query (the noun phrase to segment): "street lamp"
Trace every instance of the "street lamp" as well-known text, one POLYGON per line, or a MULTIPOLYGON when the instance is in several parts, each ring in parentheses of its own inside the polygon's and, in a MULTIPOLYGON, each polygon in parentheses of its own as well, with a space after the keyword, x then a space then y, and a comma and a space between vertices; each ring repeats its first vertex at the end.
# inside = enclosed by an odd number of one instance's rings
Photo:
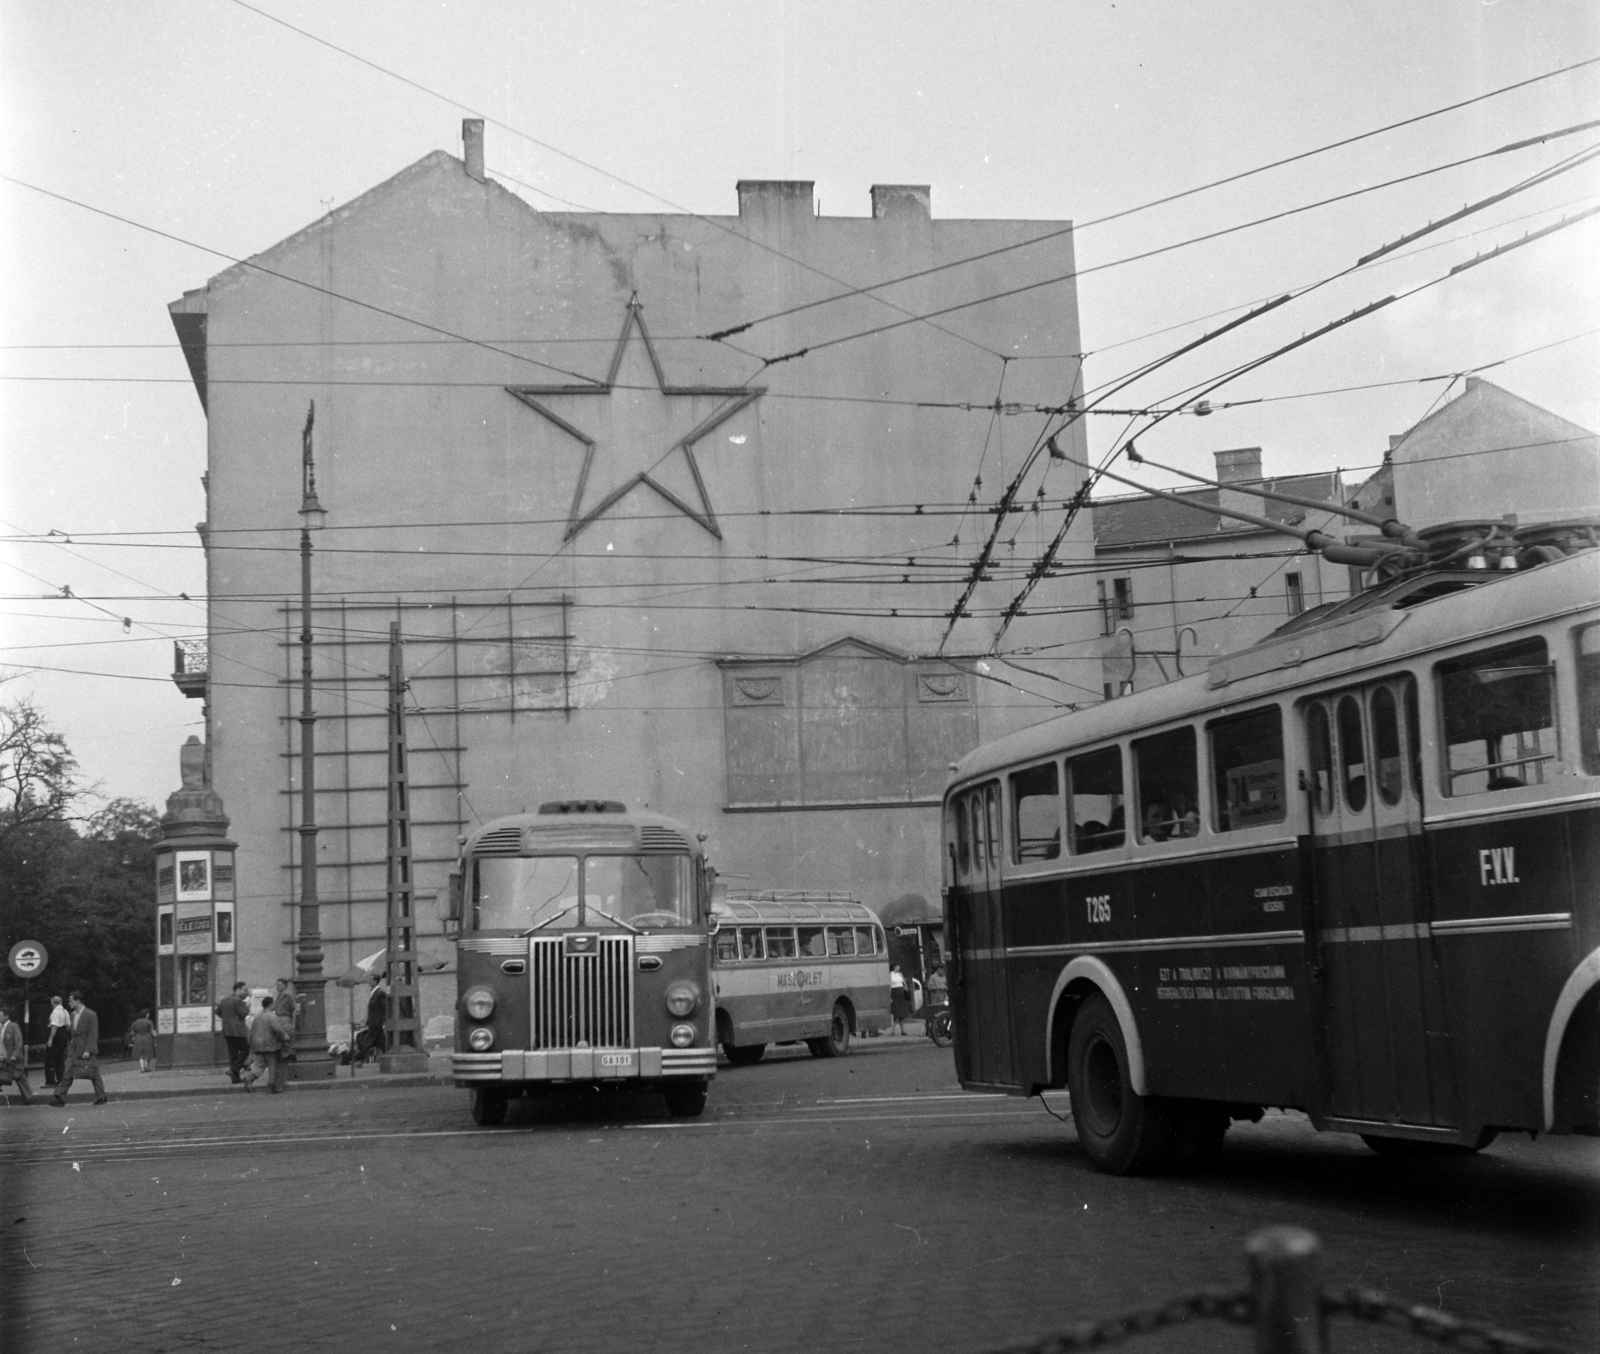
POLYGON ((327 515, 317 498, 313 454, 314 401, 310 403, 303 433, 302 492, 300 546, 301 568, 301 738, 302 820, 299 828, 301 859, 301 889, 295 975, 297 996, 294 1078, 311 1079, 333 1076, 334 1064, 328 1053, 318 887, 318 828, 315 815, 315 713, 313 705, 312 662, 313 648, 311 586, 312 532, 322 529, 327 515))

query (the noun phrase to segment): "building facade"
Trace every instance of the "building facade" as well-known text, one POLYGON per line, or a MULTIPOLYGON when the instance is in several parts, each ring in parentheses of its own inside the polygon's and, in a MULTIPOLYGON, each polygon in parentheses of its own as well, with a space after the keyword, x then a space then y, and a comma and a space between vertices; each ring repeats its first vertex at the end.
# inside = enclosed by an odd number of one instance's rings
MULTIPOLYGON (((481 129, 469 127, 464 159, 438 151, 278 245, 220 274, 170 307, 208 420, 206 545, 210 615, 207 653, 180 659, 179 684, 207 701, 209 766, 237 842, 235 948, 216 984, 291 974, 298 886, 301 459, 307 421, 326 528, 315 533, 311 613, 323 974, 333 978, 384 944, 392 625, 400 640, 415 896, 422 925, 422 1020, 430 1038, 447 1035, 454 1000, 451 952, 433 918, 461 834, 481 821, 564 797, 608 798, 670 814, 707 835, 711 858, 740 888, 847 888, 874 905, 910 892, 939 896, 938 801, 948 763, 978 741, 1045 717, 1054 707, 986 675, 976 659, 1015 588, 1004 576, 979 583, 968 618, 948 620, 985 528, 983 510, 1035 442, 1019 413, 1063 405, 1081 391, 1072 234, 1067 223, 936 219, 926 186, 875 186, 868 218, 819 217, 808 182, 740 182, 737 216, 539 213, 483 173, 481 129)), ((1088 580, 1048 579, 1010 631, 1020 642, 1060 640, 1064 616, 1088 615, 1088 580)), ((1041 552, 1057 524, 1038 516, 1014 529, 1013 552, 1041 552)), ((342 995, 329 988, 330 1033, 345 1020, 342 995)), ((1061 439, 1084 460, 1081 424, 1061 439)))
POLYGON ((1202 670, 1217 656, 1251 645, 1302 610, 1350 595, 1350 571, 1304 551, 1294 538, 1208 511, 1232 508, 1266 519, 1344 537, 1349 523, 1335 514, 1262 499, 1231 486, 1242 485, 1314 501, 1343 503, 1345 490, 1340 472, 1264 479, 1260 447, 1214 452, 1218 487, 1181 490, 1176 495, 1182 502, 1146 494, 1096 500, 1093 505, 1102 690, 1107 699, 1202 670))

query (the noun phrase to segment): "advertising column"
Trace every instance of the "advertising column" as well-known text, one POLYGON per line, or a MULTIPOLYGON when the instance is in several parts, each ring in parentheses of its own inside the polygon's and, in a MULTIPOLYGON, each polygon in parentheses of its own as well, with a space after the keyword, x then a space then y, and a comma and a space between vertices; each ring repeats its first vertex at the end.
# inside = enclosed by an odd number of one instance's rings
POLYGON ((224 837, 229 821, 206 775, 205 746, 193 736, 180 752, 183 788, 169 797, 162 823, 163 840, 156 846, 157 957, 157 1062, 163 1066, 227 1063, 226 1049, 214 1011, 221 996, 230 990, 235 976, 235 843, 224 837))

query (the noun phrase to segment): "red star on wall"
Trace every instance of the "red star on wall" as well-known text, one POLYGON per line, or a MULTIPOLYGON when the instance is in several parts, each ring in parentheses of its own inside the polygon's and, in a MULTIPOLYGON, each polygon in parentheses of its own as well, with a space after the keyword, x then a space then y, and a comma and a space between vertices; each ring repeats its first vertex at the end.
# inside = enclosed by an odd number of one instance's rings
POLYGON ((579 442, 586 448, 563 539, 572 539, 641 485, 651 490, 719 539, 722 535, 694 451, 695 444, 766 392, 764 387, 669 386, 636 299, 630 301, 605 382, 552 385, 506 386, 507 392, 579 442), (606 396, 608 403, 594 418, 606 427, 593 437, 543 403, 543 398, 606 396), (642 382, 617 384, 635 330, 654 377, 654 388, 642 382), (722 402, 680 436, 672 437, 672 424, 692 418, 696 399, 719 398, 722 402), (586 508, 586 492, 597 461, 614 486, 586 508), (679 479, 677 491, 667 481, 679 479))

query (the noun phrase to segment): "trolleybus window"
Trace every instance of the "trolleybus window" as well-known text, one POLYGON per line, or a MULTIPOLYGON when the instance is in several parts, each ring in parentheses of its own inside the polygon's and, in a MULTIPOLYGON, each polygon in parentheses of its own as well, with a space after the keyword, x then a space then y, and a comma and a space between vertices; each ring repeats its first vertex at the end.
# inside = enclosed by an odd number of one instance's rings
POLYGON ((574 857, 487 857, 473 861, 472 884, 473 929, 517 929, 578 927, 578 893, 579 861, 574 857))
POLYGON ((1422 776, 1420 722, 1418 698, 1415 680, 1408 677, 1403 682, 1403 702, 1409 751, 1411 795, 1420 800, 1422 792, 1422 776))
POLYGON ((819 927, 797 927, 799 952, 801 957, 825 957, 826 951, 823 928, 819 927))
POLYGON ((1535 639, 1439 664, 1437 668, 1446 747, 1446 794, 1459 795, 1501 790, 1544 781, 1544 764, 1554 758, 1556 749, 1553 690, 1554 671, 1543 640, 1535 639))
POLYGON ((1331 730, 1326 707, 1319 702, 1310 706, 1307 715, 1307 729, 1313 803, 1317 814, 1325 815, 1331 812, 1333 805, 1333 760, 1331 730))
POLYGON ((1600 625, 1592 625, 1582 629, 1577 635, 1578 655, 1579 711, 1583 767, 1590 775, 1600 775, 1600 625))
POLYGON ((955 822, 957 845, 957 862, 959 871, 963 876, 971 870, 971 843, 966 800, 957 800, 954 806, 953 815, 955 822))
POLYGON ((880 937, 881 933, 876 933, 873 927, 867 926, 856 926, 855 933, 856 953, 863 955, 885 952, 880 937))
POLYGON ((1367 800, 1367 777, 1360 703, 1354 695, 1345 695, 1339 699, 1336 712, 1340 762, 1340 773, 1345 803, 1352 812, 1364 810, 1367 800))
POLYGON ((1070 790, 1073 851, 1080 854, 1120 847, 1125 840, 1123 775, 1120 748, 1113 746, 1068 759, 1066 766, 1070 790))
POLYGON ((848 956, 856 954, 854 930, 850 927, 830 926, 827 930, 827 954, 832 955, 842 955, 848 956))
POLYGON ((778 928, 768 927, 766 934, 768 956, 773 959, 796 958, 797 954, 795 935, 793 928, 778 928))
POLYGON ((1281 711, 1275 706, 1212 722, 1207 726, 1213 768, 1217 826, 1219 831, 1230 831, 1284 820, 1286 813, 1281 711))
POLYGON ((1403 768, 1398 709, 1393 690, 1389 685, 1381 685, 1372 692, 1370 706, 1374 762, 1379 796, 1385 805, 1393 806, 1399 803, 1403 793, 1403 768))
POLYGON ((1062 806, 1057 765, 1051 762, 1009 776, 1013 828, 1012 857, 1014 862, 1054 859, 1061 855, 1061 830, 1062 806))
POLYGON ((719 963, 736 961, 739 957, 739 946, 737 934, 733 928, 723 927, 718 932, 715 938, 715 955, 719 963))
POLYGON ((1199 828, 1195 733, 1192 727, 1183 727, 1132 742, 1140 819, 1140 840, 1157 842, 1198 835, 1199 828))
POLYGON ((765 956, 762 928, 756 927, 740 927, 739 932, 739 958, 749 960, 760 959, 765 956))

